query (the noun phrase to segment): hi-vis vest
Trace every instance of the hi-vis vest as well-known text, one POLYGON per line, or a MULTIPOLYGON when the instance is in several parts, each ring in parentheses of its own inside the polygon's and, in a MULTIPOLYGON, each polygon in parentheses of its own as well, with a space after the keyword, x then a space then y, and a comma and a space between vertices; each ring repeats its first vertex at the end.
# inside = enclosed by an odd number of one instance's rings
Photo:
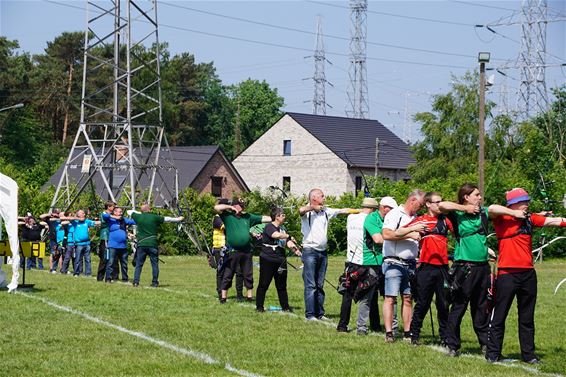
POLYGON ((224 224, 219 228, 213 228, 213 248, 218 249, 223 248, 226 244, 226 239, 224 229, 224 224))

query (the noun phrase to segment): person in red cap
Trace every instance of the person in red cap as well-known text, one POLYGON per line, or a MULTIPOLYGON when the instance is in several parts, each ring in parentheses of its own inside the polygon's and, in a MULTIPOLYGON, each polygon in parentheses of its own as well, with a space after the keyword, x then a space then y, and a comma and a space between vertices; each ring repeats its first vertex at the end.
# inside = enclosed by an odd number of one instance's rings
POLYGON ((496 298, 489 329, 486 358, 490 362, 496 362, 502 358, 501 354, 506 320, 510 308, 515 296, 517 296, 519 339, 522 359, 529 364, 538 364, 540 359, 535 355, 534 334, 534 315, 537 293, 537 279, 532 256, 532 227, 555 226, 566 227, 566 222, 564 218, 554 217, 546 217, 541 214, 532 214, 528 212, 530 200, 528 192, 521 188, 514 188, 506 193, 507 206, 491 205, 488 210, 494 225, 498 243, 499 252, 497 266, 498 270, 495 291, 496 298))

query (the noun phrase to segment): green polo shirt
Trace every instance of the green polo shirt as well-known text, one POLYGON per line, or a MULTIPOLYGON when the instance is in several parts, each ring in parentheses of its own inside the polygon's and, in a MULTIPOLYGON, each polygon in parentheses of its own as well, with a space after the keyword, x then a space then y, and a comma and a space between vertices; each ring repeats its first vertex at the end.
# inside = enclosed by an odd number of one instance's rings
POLYGON ((383 224, 383 219, 378 211, 375 211, 367 215, 363 225, 364 233, 363 256, 363 265, 373 266, 382 264, 383 257, 382 252, 382 245, 373 242, 372 235, 382 232, 383 224))
POLYGON ((131 216, 135 222, 137 227, 137 233, 138 247, 145 247, 156 248, 158 247, 157 238, 157 232, 159 227, 164 221, 164 217, 159 215, 147 212, 141 213, 137 213, 133 212, 131 216))
MULTIPOLYGON (((453 225, 458 227, 458 232, 460 239, 456 244, 454 254, 454 261, 460 261, 484 262, 488 261, 487 240, 486 235, 478 234, 477 232, 482 226, 480 214, 468 214, 462 211, 455 211, 450 214, 449 219, 454 220, 453 225)), ((485 212, 487 217, 487 209, 485 208, 480 209, 485 212)))
POLYGON ((226 244, 237 250, 244 251, 250 251, 250 245, 251 239, 250 232, 250 228, 262 222, 262 216, 248 213, 241 213, 237 217, 233 212, 225 211, 220 214, 220 216, 224 222, 226 237, 226 244))

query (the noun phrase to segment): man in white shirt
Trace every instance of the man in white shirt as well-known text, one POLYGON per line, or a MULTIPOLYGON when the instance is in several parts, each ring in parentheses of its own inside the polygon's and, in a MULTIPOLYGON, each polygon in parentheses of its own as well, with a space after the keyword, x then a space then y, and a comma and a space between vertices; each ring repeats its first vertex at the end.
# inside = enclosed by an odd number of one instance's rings
POLYGON ((309 193, 309 204, 300 208, 299 210, 301 217, 301 229, 303 236, 303 250, 302 254, 304 289, 305 315, 307 320, 325 319, 324 303, 325 295, 323 288, 327 267, 327 233, 329 221, 339 214, 343 214, 356 213, 357 210, 328 208, 324 206, 325 198, 324 193, 319 189, 312 189, 309 193))
POLYGON ((420 235, 417 229, 402 236, 396 235, 396 230, 410 223, 415 217, 418 210, 423 206, 425 193, 417 189, 410 193, 405 203, 391 211, 385 216, 382 233, 384 241, 383 248, 383 259, 382 270, 385 277, 385 295, 383 307, 383 314, 386 333, 386 342, 395 342, 392 330, 394 305, 396 304, 397 297, 400 293, 403 299, 402 306, 402 314, 404 330, 404 337, 410 341, 410 326, 412 311, 412 303, 410 285, 411 276, 415 273, 420 235))

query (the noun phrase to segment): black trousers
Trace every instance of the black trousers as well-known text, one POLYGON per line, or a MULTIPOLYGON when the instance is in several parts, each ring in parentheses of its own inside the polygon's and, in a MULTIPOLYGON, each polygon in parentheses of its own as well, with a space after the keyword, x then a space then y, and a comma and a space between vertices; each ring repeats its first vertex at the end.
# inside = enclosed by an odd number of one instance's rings
POLYGON ((264 309, 264 303, 267 290, 272 280, 275 280, 275 284, 280 304, 283 310, 288 310, 289 306, 287 288, 287 266, 286 262, 268 260, 260 257, 260 270, 259 281, 256 293, 256 307, 259 309, 264 309))
POLYGON ((419 339, 421 328, 424 320, 430 308, 433 296, 435 294, 440 340, 446 342, 447 336, 447 327, 449 308, 446 298, 444 286, 445 279, 448 275, 448 265, 435 265, 422 263, 416 273, 416 292, 418 292, 411 322, 411 333, 412 339, 419 339))
MULTIPOLYGON (((225 267, 228 262, 228 258, 226 256, 221 266, 216 268, 216 289, 218 294, 220 295, 225 267)), ((241 269, 237 264, 235 273, 236 277, 236 291, 238 296, 242 296, 243 288, 243 275, 241 269)), ((217 248, 212 249, 213 256, 216 260, 218 265, 218 260, 220 259, 220 255, 221 249, 217 248)), ((229 289, 231 286, 231 280, 230 284, 229 289)))
MULTIPOLYGON (((99 258, 99 262, 97 270, 97 281, 103 281, 105 278, 105 274, 107 261, 106 258, 107 244, 107 240, 101 240, 98 247, 97 254, 99 258)), ((116 257, 113 262, 113 273, 112 280, 117 280, 118 276, 118 260, 116 257)))
POLYGON ((470 266, 470 273, 462 285, 461 289, 453 293, 453 303, 448 317, 447 336, 446 343, 449 348, 453 350, 458 350, 461 346, 460 328, 462 319, 466 311, 469 303, 473 325, 480 347, 487 344, 487 338, 489 322, 489 316, 486 310, 487 300, 487 291, 490 286, 490 268, 487 262, 484 264, 470 266))
POLYGON ((231 286, 233 277, 238 267, 241 269, 243 277, 244 286, 248 289, 253 289, 253 274, 252 253, 248 251, 235 251, 227 254, 228 258, 227 262, 225 262, 224 272, 223 276, 221 290, 228 290, 231 286))
POLYGON ((505 330, 505 322, 510 308, 515 297, 517 297, 518 319, 518 331, 522 357, 524 361, 529 361, 535 358, 535 350, 534 337, 535 333, 534 316, 537 293, 537 278, 535 269, 523 272, 498 275, 495 286, 495 305, 490 324, 486 358, 495 359, 501 356, 502 347, 505 330))
MULTIPOLYGON (((380 265, 375 270, 379 277, 379 286, 374 290, 374 294, 370 300, 370 330, 376 332, 383 331, 380 322, 378 299, 384 279, 380 265)), ((340 318, 337 329, 347 330, 350 320, 353 297, 356 287, 355 283, 351 286, 343 293, 340 314, 340 318)), ((350 262, 345 262, 345 270, 350 266, 350 262)))

